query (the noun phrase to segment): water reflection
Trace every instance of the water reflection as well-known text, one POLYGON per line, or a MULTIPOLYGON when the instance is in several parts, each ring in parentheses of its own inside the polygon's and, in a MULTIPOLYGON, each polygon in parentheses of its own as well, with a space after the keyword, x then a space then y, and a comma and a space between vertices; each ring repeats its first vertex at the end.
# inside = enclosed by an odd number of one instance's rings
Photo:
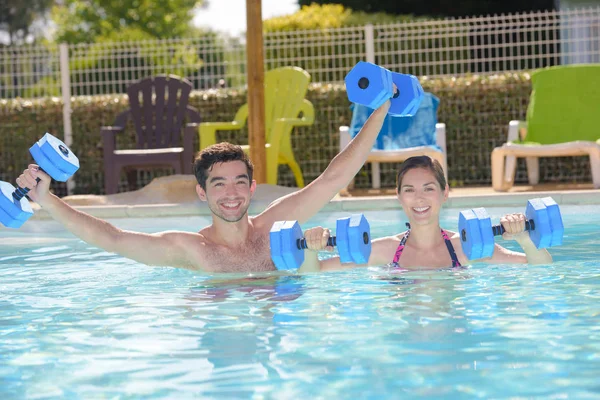
POLYGON ((276 382, 281 379, 276 369, 272 368, 269 362, 269 354, 281 347, 282 335, 275 327, 281 324, 288 324, 303 319, 293 313, 277 312, 284 302, 287 310, 294 309, 293 303, 304 294, 305 286, 301 277, 288 276, 284 277, 269 276, 232 279, 212 279, 204 281, 202 285, 192 288, 186 299, 192 301, 188 307, 187 318, 202 318, 207 321, 198 340, 198 346, 206 351, 206 359, 210 365, 210 373, 203 386, 202 395, 216 394, 230 396, 234 398, 247 398, 256 393, 256 386, 268 382, 276 382), (213 304, 230 304, 236 308, 226 306, 219 308, 219 314, 215 309, 205 307, 206 303, 213 304))

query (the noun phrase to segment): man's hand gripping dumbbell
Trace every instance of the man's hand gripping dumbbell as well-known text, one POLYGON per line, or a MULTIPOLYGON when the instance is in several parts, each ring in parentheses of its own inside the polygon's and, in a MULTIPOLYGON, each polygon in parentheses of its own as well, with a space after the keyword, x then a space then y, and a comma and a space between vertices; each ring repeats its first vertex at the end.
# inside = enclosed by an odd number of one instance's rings
POLYGON ((315 238, 313 234, 305 238, 297 221, 278 221, 274 223, 270 232, 270 239, 271 257, 278 270, 300 269, 302 266, 301 272, 308 272, 318 270, 318 260, 316 260, 316 251, 310 256, 314 255, 315 260, 305 260, 305 249, 321 250, 327 247, 331 249, 336 246, 340 255, 341 263, 365 264, 368 260, 371 252, 370 226, 363 214, 355 214, 350 217, 337 219, 336 224, 336 236, 331 236, 327 228, 324 234, 319 233, 319 237, 315 238))

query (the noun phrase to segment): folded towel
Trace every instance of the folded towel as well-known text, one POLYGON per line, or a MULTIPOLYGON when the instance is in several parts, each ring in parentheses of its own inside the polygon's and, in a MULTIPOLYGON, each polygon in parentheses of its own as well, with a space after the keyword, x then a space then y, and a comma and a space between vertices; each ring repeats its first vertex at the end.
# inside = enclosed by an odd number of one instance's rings
MULTIPOLYGON (((396 117, 388 115, 385 120, 381 130, 373 147, 374 150, 396 150, 420 146, 429 146, 439 150, 440 149, 436 142, 436 134, 437 112, 439 101, 437 97, 430 93, 426 92, 417 113, 411 117, 396 117)), ((352 137, 356 136, 368 118, 374 110, 358 104, 352 104, 353 114, 349 132, 352 137)))

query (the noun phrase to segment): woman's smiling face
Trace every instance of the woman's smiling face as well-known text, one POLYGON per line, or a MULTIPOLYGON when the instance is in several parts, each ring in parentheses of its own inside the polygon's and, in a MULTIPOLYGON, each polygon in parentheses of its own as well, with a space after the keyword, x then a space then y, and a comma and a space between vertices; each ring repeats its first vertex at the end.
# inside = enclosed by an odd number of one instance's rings
POLYGON ((418 168, 409 169, 403 176, 400 186, 397 190, 399 200, 411 224, 418 225, 439 224, 439 213, 443 203, 445 202, 448 196, 448 186, 442 189, 433 172, 427 168, 418 168))

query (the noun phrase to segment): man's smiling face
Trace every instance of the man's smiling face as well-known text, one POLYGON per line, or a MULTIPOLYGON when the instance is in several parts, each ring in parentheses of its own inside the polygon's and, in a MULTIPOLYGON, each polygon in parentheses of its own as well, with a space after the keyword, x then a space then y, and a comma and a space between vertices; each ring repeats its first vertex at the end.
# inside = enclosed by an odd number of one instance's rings
POLYGON ((207 201, 210 211, 217 217, 228 222, 236 222, 242 219, 247 212, 253 194, 256 188, 256 181, 250 182, 247 168, 244 162, 240 161, 229 161, 231 162, 217 163, 213 164, 207 178, 205 191, 201 188, 198 189, 198 193, 201 200, 207 201))

